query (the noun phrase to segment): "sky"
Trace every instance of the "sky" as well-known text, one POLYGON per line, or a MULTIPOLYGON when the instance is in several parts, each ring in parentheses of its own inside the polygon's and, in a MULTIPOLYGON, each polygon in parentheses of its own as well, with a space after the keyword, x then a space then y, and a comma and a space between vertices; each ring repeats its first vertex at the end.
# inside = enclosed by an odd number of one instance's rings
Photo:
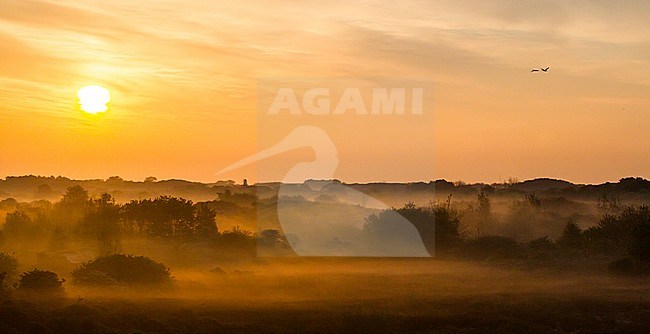
MULTIPOLYGON (((261 180, 254 165, 217 175, 218 171, 265 148, 291 131, 291 126, 323 124, 337 147, 339 164, 333 176, 348 182, 455 180, 482 182, 549 177, 584 183, 614 181, 627 176, 650 177, 650 2, 644 1, 294 1, 108 0, 80 1, 0 0, 0 177, 12 175, 61 175, 73 178, 105 178, 115 175, 138 181, 150 176, 210 182, 220 179, 261 180), (373 120, 359 115, 268 119, 260 110, 259 84, 279 78, 319 78, 317 86, 335 87, 342 80, 349 85, 363 78, 383 78, 366 84, 411 80, 427 80, 430 103, 423 118, 382 117, 373 120), (112 99, 107 112, 91 116, 78 109, 77 91, 88 84, 108 88, 112 99), (530 69, 549 66, 549 73, 532 73, 530 69)), ((276 170, 265 175, 279 180, 301 161, 313 160, 318 153, 301 150, 294 154, 280 155, 266 162, 276 170)))

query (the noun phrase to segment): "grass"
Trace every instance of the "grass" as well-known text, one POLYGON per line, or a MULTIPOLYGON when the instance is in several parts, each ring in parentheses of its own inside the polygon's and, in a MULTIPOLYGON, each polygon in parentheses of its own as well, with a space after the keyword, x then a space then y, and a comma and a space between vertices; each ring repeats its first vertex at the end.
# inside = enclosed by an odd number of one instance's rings
POLYGON ((140 291, 87 290, 66 286, 68 298, 44 301, 14 299, 0 304, 0 332, 85 333, 340 333, 402 333, 406 332, 465 333, 589 333, 648 332, 650 328, 650 284, 646 280, 612 278, 597 271, 569 272, 538 270, 509 270, 498 267, 451 261, 388 259, 322 259, 262 259, 245 265, 227 264, 222 266, 228 274, 216 275, 206 270, 188 270, 176 272, 177 288, 164 293, 158 291, 147 294, 140 291), (251 272, 247 274, 235 274, 235 270, 251 272))

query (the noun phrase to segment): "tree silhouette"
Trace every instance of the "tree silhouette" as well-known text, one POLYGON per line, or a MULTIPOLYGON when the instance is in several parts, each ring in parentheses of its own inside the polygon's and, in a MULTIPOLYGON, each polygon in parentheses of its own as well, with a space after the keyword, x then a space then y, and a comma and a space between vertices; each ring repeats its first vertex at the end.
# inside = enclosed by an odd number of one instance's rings
POLYGON ((18 261, 12 256, 5 253, 0 253, 0 273, 4 273, 7 277, 11 277, 15 275, 18 268, 18 261))
POLYGON ((217 213, 209 207, 208 203, 199 203, 195 205, 196 233, 199 238, 205 238, 207 239, 214 238, 219 234, 218 229, 216 221, 216 217, 217 213))
POLYGON ((81 220, 81 227, 83 234, 87 237, 93 237, 97 238, 99 255, 107 255, 117 253, 120 248, 120 230, 119 221, 120 217, 119 206, 115 204, 115 201, 110 194, 104 193, 98 198, 90 201, 88 212, 81 220))
POLYGON ((17 211, 8 214, 5 219, 5 224, 3 232, 10 236, 20 236, 29 235, 35 232, 35 227, 32 218, 23 211, 17 211))
POLYGON ((482 190, 477 196, 478 206, 477 210, 478 218, 477 233, 476 233, 478 237, 483 236, 488 226, 491 222, 492 218, 491 209, 491 205, 489 197, 487 193, 482 190))
POLYGON ((418 231, 427 250, 431 254, 438 254, 439 251, 446 251, 459 240, 459 231, 460 217, 457 212, 450 207, 450 200, 441 204, 435 204, 428 208, 418 207, 412 202, 408 203, 402 208, 390 210, 384 210, 378 214, 374 214, 368 217, 364 226, 364 232, 373 235, 388 237, 393 234, 397 233, 394 228, 395 222, 400 220, 402 217, 409 221, 418 231))
POLYGON ((558 241, 558 244, 564 247, 577 249, 582 247, 584 244, 584 238, 583 233, 579 226, 573 220, 569 220, 566 225, 561 236, 558 241))
POLYGON ((67 188, 67 190, 60 202, 60 205, 64 207, 75 207, 77 208, 86 206, 89 200, 89 196, 87 191, 79 185, 75 185, 75 186, 67 188))
POLYGON ((216 223, 216 211, 212 210, 207 203, 201 203, 194 205, 192 201, 174 197, 162 196, 154 199, 134 200, 122 206, 120 210, 121 223, 126 232, 146 235, 154 237, 171 238, 178 240, 206 239, 217 238, 218 230, 216 223))

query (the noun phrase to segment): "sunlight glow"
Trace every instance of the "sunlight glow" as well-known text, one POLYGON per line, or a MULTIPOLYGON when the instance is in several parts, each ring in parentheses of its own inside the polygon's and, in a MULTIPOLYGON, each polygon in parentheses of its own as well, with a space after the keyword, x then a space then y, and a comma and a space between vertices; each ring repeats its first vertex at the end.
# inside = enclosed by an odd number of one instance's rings
POLYGON ((107 105, 111 99, 109 90, 103 87, 94 85, 89 85, 91 86, 86 86, 80 89, 77 94, 81 110, 82 110, 90 114, 95 114, 107 111, 108 107, 107 105))

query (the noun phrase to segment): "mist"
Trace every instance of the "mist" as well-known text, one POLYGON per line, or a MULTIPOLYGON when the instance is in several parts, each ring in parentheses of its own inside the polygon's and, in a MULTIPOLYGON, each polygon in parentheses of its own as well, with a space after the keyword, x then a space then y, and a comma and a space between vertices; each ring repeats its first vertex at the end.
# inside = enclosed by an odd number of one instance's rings
POLYGON ((649 181, 638 178, 623 179, 616 184, 576 185, 562 181, 545 179, 489 185, 442 181, 406 184, 346 184, 336 180, 308 181, 303 184, 238 184, 232 181, 207 184, 149 179, 142 183, 119 179, 78 181, 62 178, 23 177, 0 180, 2 229, 0 235, 3 313, 19 315, 3 318, 0 324, 7 331, 21 330, 28 323, 41 329, 92 332, 300 331, 306 325, 324 332, 346 332, 362 324, 383 331, 467 331, 480 326, 506 332, 516 328, 571 331, 579 320, 590 330, 639 330, 647 325, 647 302, 649 181))

